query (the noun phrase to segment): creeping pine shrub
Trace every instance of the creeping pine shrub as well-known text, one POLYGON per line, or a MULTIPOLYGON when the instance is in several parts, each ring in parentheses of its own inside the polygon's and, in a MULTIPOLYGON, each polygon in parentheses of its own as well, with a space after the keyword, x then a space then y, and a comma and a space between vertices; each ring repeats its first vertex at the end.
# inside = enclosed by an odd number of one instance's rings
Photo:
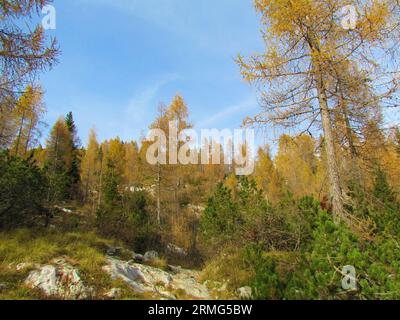
POLYGON ((275 214, 260 190, 258 190, 255 181, 245 177, 240 177, 233 191, 221 184, 218 186, 214 194, 210 199, 200 222, 200 228, 202 236, 206 243, 214 250, 218 251, 223 247, 231 245, 240 246, 245 246, 246 244, 253 243, 260 245, 266 250, 272 247, 279 248, 284 247, 293 242, 289 233, 284 231, 286 222, 283 215, 275 214))
POLYGON ((237 204, 232 199, 231 191, 222 184, 219 184, 215 193, 208 201, 208 203, 201 221, 200 227, 204 236, 207 240, 211 239, 216 240, 219 242, 223 242, 233 240, 238 234, 238 230, 242 222, 238 210, 237 204))
POLYGON ((388 182, 387 177, 384 171, 378 169, 376 173, 374 188, 373 193, 374 200, 370 207, 370 214, 373 218, 376 224, 379 231, 384 233, 389 234, 398 238, 400 235, 400 205, 396 199, 396 195, 391 187, 388 182))
POLYGON ((304 245, 297 256, 288 255, 284 258, 256 251, 251 260, 256 270, 252 284, 258 299, 398 299, 400 295, 400 280, 398 276, 400 271, 398 259, 400 252, 399 242, 393 237, 385 235, 377 235, 374 241, 359 240, 344 224, 336 225, 333 221, 332 216, 328 213, 320 210, 316 216, 310 241, 304 245), (344 266, 353 266, 356 271, 356 290, 346 290, 341 286, 344 276, 342 272, 344 266))
POLYGON ((97 229, 101 235, 121 240, 128 244, 133 246, 137 251, 143 251, 149 248, 155 248, 159 242, 159 238, 155 226, 151 223, 150 216, 148 209, 148 197, 146 193, 142 192, 135 192, 118 195, 119 201, 114 201, 110 203, 106 201, 97 212, 96 221, 97 229))
MULTIPOLYGON (((290 197, 276 207, 271 209, 262 201, 257 202, 257 192, 247 182, 242 182, 234 200, 229 190, 221 185, 210 201, 202 221, 203 236, 207 236, 215 242, 226 244, 226 239, 237 239, 229 244, 231 250, 236 247, 237 261, 243 261, 235 266, 234 274, 248 274, 248 284, 253 288, 254 298, 259 299, 400 299, 400 260, 400 246, 398 216, 400 212, 396 211, 393 200, 387 201, 388 205, 368 209, 369 218, 373 218, 377 226, 374 240, 364 240, 355 235, 346 224, 335 224, 332 214, 322 210, 319 202, 310 197, 296 200, 290 197), (353 266, 356 272, 356 284, 354 291, 343 286, 345 266, 353 266), (298 244, 294 247, 286 234, 295 234, 298 244), (246 230, 253 230, 253 236, 246 235, 246 230), (258 224, 267 224, 253 228, 258 224), (246 206, 252 209, 245 210, 246 206)), ((377 190, 388 190, 378 175, 377 182, 381 187, 377 190)))

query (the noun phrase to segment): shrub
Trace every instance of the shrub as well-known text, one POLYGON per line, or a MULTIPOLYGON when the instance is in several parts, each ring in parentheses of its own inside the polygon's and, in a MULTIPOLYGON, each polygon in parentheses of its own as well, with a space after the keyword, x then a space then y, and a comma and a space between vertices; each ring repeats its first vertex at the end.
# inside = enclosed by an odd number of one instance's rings
POLYGON ((264 197, 261 191, 257 189, 255 181, 245 177, 240 177, 234 191, 220 184, 214 194, 209 200, 203 216, 202 215, 200 226, 203 238, 215 250, 231 245, 241 246, 242 247, 250 243, 256 244, 260 246, 265 250, 275 249, 282 250, 296 247, 300 231, 295 230, 299 225, 296 220, 279 207, 275 211, 264 197), (288 217, 292 219, 292 225, 288 217))
POLYGON ((146 193, 142 192, 137 192, 133 193, 127 193, 119 196, 121 201, 114 201, 110 203, 105 202, 97 212, 96 222, 98 231, 104 236, 119 239, 139 250, 143 251, 148 248, 156 248, 154 246, 159 244, 159 238, 155 228, 150 219, 150 214, 148 210, 148 197, 146 193))
POLYGON ((37 217, 46 212, 43 207, 44 202, 47 189, 47 181, 39 168, 30 160, 26 160, 15 157, 12 157, 5 153, 0 154, 0 227, 6 228, 34 224, 37 217))

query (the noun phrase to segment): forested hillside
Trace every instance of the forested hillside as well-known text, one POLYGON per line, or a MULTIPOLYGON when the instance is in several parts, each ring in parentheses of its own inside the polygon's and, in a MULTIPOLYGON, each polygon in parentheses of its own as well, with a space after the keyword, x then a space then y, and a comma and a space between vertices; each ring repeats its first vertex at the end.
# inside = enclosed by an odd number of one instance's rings
MULTIPOLYGON (((0 299, 78 298, 83 299, 211 298, 218 299, 400 299, 400 126, 386 121, 388 113, 398 109, 399 65, 399 1, 265 0, 253 1, 260 19, 266 51, 249 57, 238 55, 236 62, 244 80, 258 89, 260 105, 258 114, 244 119, 245 128, 279 128, 280 135, 275 143, 258 147, 254 172, 248 176, 237 176, 234 164, 160 164, 150 164, 145 157, 153 144, 145 137, 133 137, 129 142, 118 138, 100 141, 94 127, 88 137, 81 137, 75 121, 82 115, 70 113, 63 115, 47 129, 43 119, 47 108, 39 76, 63 59, 57 40, 47 37, 41 26, 27 32, 17 21, 27 21, 50 0, 0 0, 0 299), (31 278, 46 265, 61 268, 68 274, 78 274, 80 288, 44 292, 42 284, 31 278), (146 277, 157 269, 159 279, 140 285, 134 278, 129 282, 117 272, 118 268, 138 268, 146 277), (337 13, 347 4, 358 7, 358 20, 354 29, 343 28, 337 13), (174 275, 159 289, 165 273, 174 275)), ((158 106, 158 115, 148 129, 168 130, 169 123, 174 122, 179 130, 197 129, 183 95, 177 94, 172 100, 158 106)))

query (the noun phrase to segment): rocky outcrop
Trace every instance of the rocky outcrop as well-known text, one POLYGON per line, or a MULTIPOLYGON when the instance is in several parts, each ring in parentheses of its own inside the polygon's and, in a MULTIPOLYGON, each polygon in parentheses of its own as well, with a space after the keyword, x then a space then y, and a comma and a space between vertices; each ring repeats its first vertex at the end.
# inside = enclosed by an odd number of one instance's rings
POLYGON ((69 264, 63 259, 57 259, 52 261, 52 264, 41 266, 38 269, 31 272, 25 282, 25 283, 29 288, 41 290, 46 296, 59 298, 68 300, 87 299, 91 297, 93 293, 92 289, 85 286, 77 270, 69 264))
POLYGON ((200 277, 200 273, 196 271, 191 270, 181 269, 180 273, 175 274, 173 278, 174 280, 171 286, 176 290, 180 290, 185 291, 187 296, 192 297, 198 299, 210 299, 210 293, 208 289, 205 285, 198 282, 198 280, 200 277))
POLYGON ((206 286, 197 281, 199 276, 198 272, 175 268, 173 272, 169 272, 149 266, 140 264, 122 261, 114 258, 108 257, 108 265, 103 268, 114 279, 120 279, 127 283, 134 291, 140 294, 145 293, 149 293, 168 299, 176 299, 174 292, 178 291, 183 292, 189 297, 196 299, 209 299, 210 295, 206 286))
MULTIPOLYGON (((187 299, 206 300, 223 298, 228 290, 228 284, 206 281, 204 283, 200 281, 200 272, 186 269, 168 264, 164 270, 151 265, 159 258, 158 253, 154 251, 150 251, 143 255, 132 253, 133 260, 125 261, 117 257, 117 253, 121 251, 121 248, 113 248, 107 252, 114 255, 108 255, 103 270, 114 280, 121 280, 128 285, 130 289, 140 297, 159 299, 187 299)), ((85 285, 77 269, 72 264, 68 256, 50 261, 45 266, 31 263, 23 263, 11 267, 21 272, 30 272, 24 284, 29 288, 39 290, 46 296, 52 298, 70 300, 77 300, 97 298, 106 299, 119 299, 126 291, 126 287, 119 288, 116 281, 112 287, 105 288, 99 287, 94 289, 85 285)), ((252 291, 250 287, 244 287, 237 290, 232 298, 252 299, 252 291)), ((0 290, 4 290, 4 286, 0 285, 0 290)))

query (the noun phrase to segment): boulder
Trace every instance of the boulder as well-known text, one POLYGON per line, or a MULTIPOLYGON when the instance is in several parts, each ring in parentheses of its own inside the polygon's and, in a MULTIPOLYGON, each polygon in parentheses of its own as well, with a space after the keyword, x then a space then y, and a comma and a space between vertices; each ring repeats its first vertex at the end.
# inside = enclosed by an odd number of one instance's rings
POLYGON ((134 261, 140 263, 144 262, 144 256, 140 254, 138 254, 134 252, 133 253, 132 257, 134 261))
POLYGON ((252 298, 252 288, 247 286, 245 287, 239 288, 237 291, 237 293, 240 299, 247 300, 253 299, 252 298))
POLYGON ((79 275, 79 272, 63 259, 58 259, 51 264, 43 266, 31 272, 25 282, 25 283, 29 288, 41 290, 46 296, 52 297, 56 297, 68 300, 88 299, 93 294, 93 290, 85 286, 79 275))
POLYGON ((135 292, 140 294, 147 293, 157 293, 156 285, 166 286, 170 283, 171 279, 169 274, 159 269, 153 268, 148 266, 137 264, 132 264, 128 262, 123 261, 111 258, 108 258, 108 265, 103 268, 113 279, 121 279, 131 287, 135 292))
POLYGON ((151 262, 149 263, 159 260, 159 256, 158 252, 154 251, 149 251, 145 253, 144 258, 144 262, 151 262))
POLYGON ((176 299, 176 298, 173 292, 179 290, 185 292, 187 296, 197 299, 209 299, 210 295, 206 286, 197 281, 199 274, 198 272, 179 268, 179 273, 173 274, 160 269, 145 265, 137 264, 133 264, 112 258, 108 258, 108 265, 103 268, 114 279, 120 279, 129 285, 135 292, 140 294, 145 293, 152 293, 157 296, 167 299, 176 299))

